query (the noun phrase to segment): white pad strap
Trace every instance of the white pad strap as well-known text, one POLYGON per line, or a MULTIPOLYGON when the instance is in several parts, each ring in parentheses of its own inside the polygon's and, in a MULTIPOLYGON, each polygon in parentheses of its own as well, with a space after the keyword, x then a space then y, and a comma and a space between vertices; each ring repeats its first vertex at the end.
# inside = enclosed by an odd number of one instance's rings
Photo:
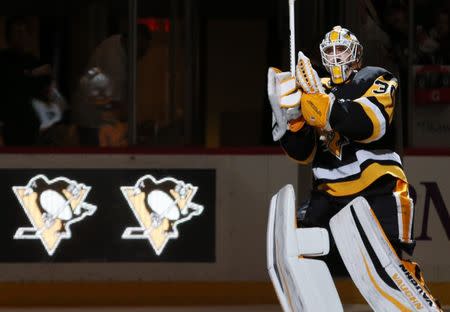
POLYGON ((273 140, 276 141, 280 140, 286 132, 288 128, 288 122, 285 110, 280 107, 279 96, 279 91, 277 87, 277 75, 280 72, 274 68, 270 67, 268 70, 267 79, 267 91, 269 100, 272 110, 272 132, 273 140))
POLYGON ((343 261, 352 279, 365 299, 374 311, 441 311, 434 301, 432 296, 422 287, 415 277, 406 270, 390 244, 368 203, 363 197, 358 197, 351 202, 330 220, 331 231, 343 261))
POLYGON ((306 228, 298 229, 296 225, 296 218, 295 195, 292 185, 286 185, 271 199, 267 233, 267 261, 269 274, 284 312, 311 311, 344 311, 330 273, 325 263, 320 260, 304 258, 304 256, 314 256, 327 254, 329 249, 329 240, 328 233, 325 229, 317 228, 306 228))

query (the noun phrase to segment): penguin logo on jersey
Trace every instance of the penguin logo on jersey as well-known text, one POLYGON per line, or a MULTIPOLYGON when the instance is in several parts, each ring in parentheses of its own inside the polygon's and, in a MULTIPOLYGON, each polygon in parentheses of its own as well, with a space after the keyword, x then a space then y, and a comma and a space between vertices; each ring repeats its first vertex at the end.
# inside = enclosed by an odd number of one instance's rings
POLYGON ((53 255, 62 239, 70 239, 72 235, 70 228, 71 224, 81 221, 87 216, 93 215, 97 208, 97 206, 86 203, 85 200, 91 188, 81 183, 61 177, 50 180, 44 175, 37 175, 30 180, 26 186, 13 186, 12 188, 33 227, 19 227, 14 236, 14 239, 40 239, 49 255, 53 255))
POLYGON ((340 135, 338 132, 334 131, 324 131, 320 138, 323 142, 325 149, 335 156, 337 158, 342 161, 342 154, 343 146, 349 144, 349 140, 345 137, 340 135))
POLYGON ((147 239, 158 256, 161 254, 169 239, 174 239, 178 238, 179 234, 177 227, 179 224, 188 221, 193 217, 202 214, 204 207, 191 201, 199 188, 188 183, 169 177, 157 180, 151 175, 145 175, 138 180, 135 186, 122 186, 121 190, 140 225, 139 227, 130 227, 126 228, 122 236, 123 239, 147 239))

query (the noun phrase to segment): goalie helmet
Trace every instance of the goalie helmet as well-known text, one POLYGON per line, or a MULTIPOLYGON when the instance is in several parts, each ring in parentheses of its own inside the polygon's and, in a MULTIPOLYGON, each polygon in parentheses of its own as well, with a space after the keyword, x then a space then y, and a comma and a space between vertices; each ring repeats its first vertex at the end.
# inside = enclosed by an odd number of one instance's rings
POLYGON ((338 84, 345 82, 350 77, 351 73, 354 69, 359 69, 361 65, 362 47, 355 35, 348 30, 339 26, 335 26, 331 31, 326 34, 320 45, 320 49, 322 61, 323 64, 331 76, 333 83, 338 84))

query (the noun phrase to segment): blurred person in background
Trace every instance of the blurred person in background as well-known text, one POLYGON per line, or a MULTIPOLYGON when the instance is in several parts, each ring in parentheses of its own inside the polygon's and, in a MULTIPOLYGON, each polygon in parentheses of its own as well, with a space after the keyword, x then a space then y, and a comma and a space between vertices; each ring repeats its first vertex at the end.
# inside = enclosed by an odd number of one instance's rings
POLYGON ((417 64, 437 64, 444 65, 449 63, 449 54, 448 50, 449 46, 449 35, 448 12, 439 7, 434 10, 434 14, 430 15, 427 19, 417 21, 416 32, 417 57, 414 62, 417 64))
POLYGON ((361 29, 360 41, 365 48, 365 60, 369 63, 374 63, 382 65, 388 70, 394 73, 398 73, 398 66, 394 59, 394 54, 393 56, 391 38, 382 25, 382 18, 379 17, 381 12, 377 11, 377 6, 369 0, 360 0, 358 3, 358 15, 360 19, 361 29))
MULTIPOLYGON (((128 115, 127 86, 128 79, 128 33, 125 33, 112 35, 101 42, 95 49, 89 60, 86 73, 92 70, 101 72, 108 80, 110 92, 110 100, 107 106, 109 111, 110 119, 115 121, 120 121, 123 125, 111 128, 109 122, 105 123, 101 115, 106 115, 99 111, 98 105, 93 105, 93 103, 82 89, 84 88, 81 81, 79 93, 74 104, 75 119, 79 127, 80 143, 83 145, 100 146, 100 133, 103 133, 102 146, 123 146, 127 135, 126 126, 128 115), (109 140, 104 140, 104 133, 108 133, 109 140), (101 130, 102 126, 107 128, 101 130), (115 140, 110 141, 114 136, 115 140)), ((143 24, 137 24, 137 59, 140 60, 147 52, 150 46, 152 35, 148 28, 143 24)))
POLYGON ((40 146, 73 146, 79 144, 75 126, 67 121, 68 114, 67 111, 68 106, 66 100, 55 86, 55 82, 52 80, 42 88, 39 94, 33 97, 31 101, 33 109, 38 117, 40 123, 38 136, 36 144, 40 146))
POLYGON ((441 10, 439 9, 436 13, 433 26, 430 31, 430 37, 434 39, 435 41, 439 43, 439 49, 436 55, 435 62, 439 64, 446 64, 446 65, 450 64, 450 54, 449 50, 450 48, 449 25, 449 12, 446 10, 441 10))
POLYGON ((408 37, 409 33, 408 10, 407 6, 399 4, 386 7, 384 14, 384 19, 383 21, 386 31, 389 35, 391 43, 391 52, 393 57, 395 61, 399 66, 401 71, 407 71, 408 65, 408 37))
POLYGON ((91 135, 91 140, 95 140, 95 144, 101 147, 121 147, 127 145, 127 124, 120 119, 120 113, 113 100, 113 86, 112 79, 107 75, 98 67, 92 67, 83 76, 80 81, 80 96, 90 108, 94 116, 89 117, 95 117, 96 127, 91 135))
POLYGON ((0 76, 0 94, 2 94, 2 102, 0 105, 0 120, 2 124, 2 136, 3 144, 7 146, 27 146, 36 144, 39 134, 40 122, 31 102, 33 97, 39 97, 46 86, 50 84, 51 80, 51 68, 49 64, 44 64, 35 56, 29 51, 31 35, 28 20, 24 17, 11 17, 6 20, 5 27, 5 36, 7 48, 0 50, 0 66, 2 73, 0 76))

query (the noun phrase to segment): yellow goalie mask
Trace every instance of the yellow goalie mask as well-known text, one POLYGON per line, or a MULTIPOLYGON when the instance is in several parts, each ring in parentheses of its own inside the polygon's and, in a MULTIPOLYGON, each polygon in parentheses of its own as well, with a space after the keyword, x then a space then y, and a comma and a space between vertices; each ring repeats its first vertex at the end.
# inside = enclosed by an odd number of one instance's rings
POLYGON ((340 26, 335 26, 331 31, 327 33, 320 45, 320 50, 323 64, 331 76, 333 83, 340 84, 346 81, 350 76, 352 71, 359 68, 361 64, 362 51, 362 47, 355 35, 351 33, 348 29, 343 28, 340 26))

